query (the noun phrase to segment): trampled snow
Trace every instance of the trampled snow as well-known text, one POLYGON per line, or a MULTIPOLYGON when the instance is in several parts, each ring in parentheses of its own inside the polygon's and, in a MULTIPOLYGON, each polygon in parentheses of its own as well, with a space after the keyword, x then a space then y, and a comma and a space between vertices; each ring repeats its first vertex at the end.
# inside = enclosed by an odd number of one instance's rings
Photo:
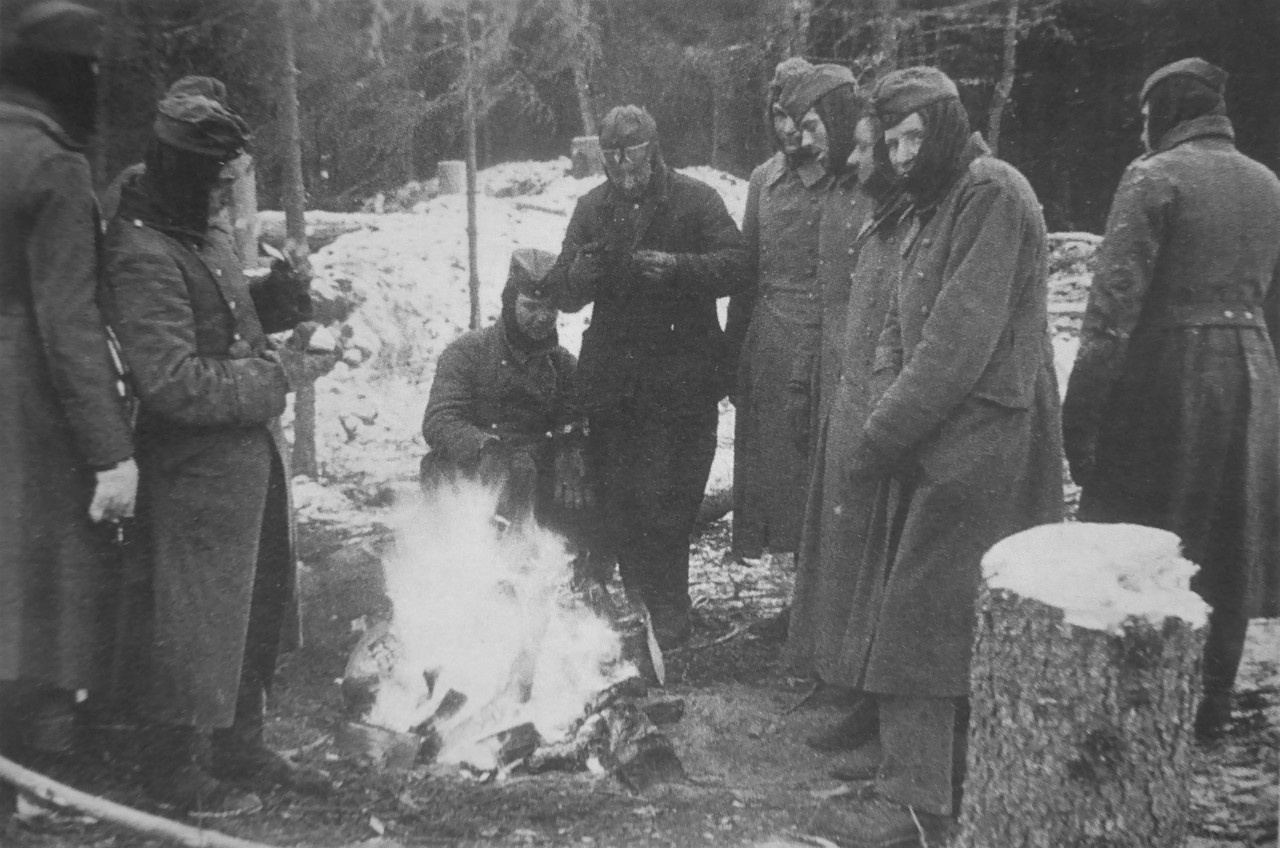
POLYGON ((1188 586, 1198 567, 1181 556, 1179 538, 1171 532, 1139 525, 1121 524, 1063 523, 1036 527, 1004 539, 983 557, 983 573, 988 585, 1062 609, 1067 623, 1091 629, 1115 633, 1128 617, 1144 618, 1158 625, 1167 617, 1178 617, 1200 628, 1207 622, 1208 606, 1188 586))

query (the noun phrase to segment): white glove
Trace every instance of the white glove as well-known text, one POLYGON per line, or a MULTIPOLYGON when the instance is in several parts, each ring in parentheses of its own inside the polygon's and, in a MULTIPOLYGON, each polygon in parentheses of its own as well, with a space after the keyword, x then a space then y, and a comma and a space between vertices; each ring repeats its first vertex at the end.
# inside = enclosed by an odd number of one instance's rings
POLYGON ((89 508, 89 516, 93 522, 112 521, 133 517, 135 508, 138 479, 138 471, 135 461, 131 458, 119 463, 111 468, 96 472, 96 483, 93 498, 89 508))

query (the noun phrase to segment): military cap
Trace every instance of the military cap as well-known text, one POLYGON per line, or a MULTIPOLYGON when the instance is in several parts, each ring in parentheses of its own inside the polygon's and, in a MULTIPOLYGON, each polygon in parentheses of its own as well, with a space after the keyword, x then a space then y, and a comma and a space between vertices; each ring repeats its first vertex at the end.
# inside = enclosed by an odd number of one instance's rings
POLYGON ((166 96, 158 105, 154 129, 157 139, 175 148, 227 161, 235 157, 243 149, 249 138, 248 126, 238 115, 214 99, 202 95, 185 94, 177 96, 166 96))
POLYGON ((554 294, 546 279, 557 259, 556 255, 544 250, 533 248, 519 248, 512 252, 508 277, 506 288, 513 289, 515 293, 538 299, 546 299, 554 294))
POLYGON ((937 68, 926 66, 915 66, 888 73, 876 86, 873 95, 875 109, 879 118, 899 121, 929 105, 951 99, 959 99, 959 92, 953 80, 937 68))
POLYGON ((820 64, 812 67, 811 72, 794 76, 785 81, 779 101, 797 122, 823 95, 843 85, 857 85, 855 77, 848 68, 837 64, 820 64))
POLYGON ((101 13, 70 0, 38 0, 23 7, 19 6, 10 20, 7 15, 3 25, 3 48, 23 47, 43 52, 93 58, 99 55, 105 35, 105 18, 101 13))
POLYGON ((192 95, 202 96, 211 99, 224 106, 227 106, 227 90, 225 84, 213 77, 194 75, 188 75, 177 80, 167 89, 165 97, 170 98, 192 95))
POLYGON ((1224 94, 1228 75, 1226 71, 1198 57, 1189 57, 1166 65, 1157 70, 1148 77, 1142 88, 1139 103, 1145 102, 1156 85, 1165 80, 1177 76, 1186 76, 1194 78, 1202 82, 1220 95, 1224 94))
POLYGON ((806 74, 813 70, 813 65, 802 57, 793 56, 778 63, 775 68, 773 76, 769 84, 769 91, 771 100, 775 101, 779 100, 783 91, 789 80, 806 74))
POLYGON ((642 107, 631 105, 614 107, 605 116, 601 123, 600 140, 602 148, 611 149, 633 146, 657 140, 657 124, 648 111, 642 107))

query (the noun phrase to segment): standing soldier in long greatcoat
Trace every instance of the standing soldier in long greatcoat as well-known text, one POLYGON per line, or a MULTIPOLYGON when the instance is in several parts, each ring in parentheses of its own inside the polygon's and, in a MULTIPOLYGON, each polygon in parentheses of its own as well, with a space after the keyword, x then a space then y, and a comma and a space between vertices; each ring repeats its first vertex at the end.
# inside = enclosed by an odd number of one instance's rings
POLYGON ((1280 615, 1280 378, 1274 345, 1280 322, 1280 182, 1268 168, 1238 152, 1224 102, 1225 72, 1201 59, 1185 59, 1156 71, 1140 92, 1148 153, 1130 166, 1117 189, 1098 256, 1078 354, 1064 405, 1064 434, 1073 477, 1082 485, 1081 520, 1135 523, 1164 528, 1181 536, 1185 555, 1202 568, 1191 585, 1212 606, 1204 660, 1204 697, 1196 722, 1196 734, 1205 739, 1219 735, 1230 717, 1230 698, 1250 617, 1280 615))
POLYGON ((1037 524, 1060 519, 1063 511, 1060 420, 1047 315, 1047 237, 1040 205, 1023 175, 991 155, 970 128, 954 82, 937 69, 916 67, 887 74, 875 91, 875 106, 885 130, 886 149, 912 203, 906 225, 901 278, 893 290, 875 361, 875 387, 865 424, 844 465, 851 485, 877 497, 866 557, 857 560, 845 646, 860 689, 876 698, 881 756, 871 791, 862 797, 830 802, 813 823, 816 831, 849 847, 915 845, 922 826, 932 842, 948 827, 961 777, 953 769, 954 746, 963 729, 981 556, 999 539, 1037 524))
POLYGON ((829 179, 825 170, 827 134, 817 113, 809 114, 814 99, 839 85, 854 83, 848 70, 839 66, 803 67, 780 65, 772 116, 780 150, 751 174, 743 222, 743 237, 753 260, 754 275, 747 289, 731 300, 726 332, 731 339, 742 338, 735 394, 733 552, 741 558, 757 558, 765 551, 793 553, 799 537, 809 465, 810 406, 821 316, 817 255, 821 211, 829 179))
POLYGON ((94 125, 97 56, 103 29, 101 15, 71 2, 39 2, 22 6, 5 3, 0 24, 0 336, 0 600, 0 752, 10 755, 21 738, 62 748, 58 733, 32 733, 34 723, 51 730, 69 725, 76 690, 101 691, 110 597, 114 576, 105 547, 110 531, 94 524, 132 515, 137 478, 131 435, 98 303, 98 222, 89 168, 83 152, 94 125))
POLYGON ((901 226, 905 204, 885 152, 878 118, 869 107, 851 128, 842 129, 854 151, 826 201, 819 243, 819 273, 824 293, 817 438, 798 562, 791 627, 783 662, 791 674, 811 676, 853 698, 848 715, 834 727, 809 739, 811 746, 823 751, 849 750, 875 737, 875 703, 856 695, 861 660, 848 657, 844 640, 859 561, 863 555, 873 503, 862 487, 850 488, 844 470, 850 450, 857 444, 867 415, 875 350, 886 315, 890 291, 896 283, 902 260, 900 252, 901 226))
POLYGON ((131 622, 141 635, 126 646, 123 667, 134 709, 146 721, 143 784, 159 802, 197 816, 224 816, 254 811, 262 802, 246 787, 276 783, 314 791, 324 784, 319 775, 295 767, 264 747, 264 702, 281 648, 297 644, 296 573, 292 548, 287 449, 278 420, 290 389, 285 366, 266 334, 293 328, 310 311, 305 280, 284 266, 250 286, 235 254, 231 234, 217 223, 231 171, 224 166, 246 145, 248 126, 222 103, 196 93, 166 97, 159 105, 144 170, 123 185, 117 216, 108 227, 106 258, 110 318, 118 334, 140 398, 137 438, 140 473, 138 531, 130 557, 128 597, 140 604, 131 622))
POLYGON ((568 225, 562 250, 548 280, 558 289, 558 306, 571 312, 593 302, 592 321, 583 338, 575 386, 576 404, 588 415, 587 459, 597 493, 599 531, 591 541, 592 556, 617 562, 625 587, 648 607, 659 643, 666 648, 685 642, 691 631, 688 579, 690 537, 715 452, 719 400, 725 395, 726 342, 717 317, 716 300, 739 292, 746 274, 747 256, 737 227, 714 188, 669 169, 662 159, 655 121, 646 110, 633 105, 613 108, 602 121, 601 136, 607 181, 580 198, 568 225))

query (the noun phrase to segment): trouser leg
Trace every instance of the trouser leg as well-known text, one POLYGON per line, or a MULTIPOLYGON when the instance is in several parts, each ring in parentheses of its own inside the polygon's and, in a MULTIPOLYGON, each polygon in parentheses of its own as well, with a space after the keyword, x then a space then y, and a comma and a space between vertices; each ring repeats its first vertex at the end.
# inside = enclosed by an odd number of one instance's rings
POLYGON ((936 815, 951 815, 953 810, 953 765, 955 754, 956 706, 955 699, 881 695, 879 699, 880 736, 883 758, 876 779, 876 789, 880 795, 896 802, 936 815))
POLYGON ((1223 692, 1230 693, 1233 688, 1243 653, 1249 620, 1238 608, 1221 605, 1210 611, 1207 636, 1204 651, 1203 684, 1205 693, 1223 692))

